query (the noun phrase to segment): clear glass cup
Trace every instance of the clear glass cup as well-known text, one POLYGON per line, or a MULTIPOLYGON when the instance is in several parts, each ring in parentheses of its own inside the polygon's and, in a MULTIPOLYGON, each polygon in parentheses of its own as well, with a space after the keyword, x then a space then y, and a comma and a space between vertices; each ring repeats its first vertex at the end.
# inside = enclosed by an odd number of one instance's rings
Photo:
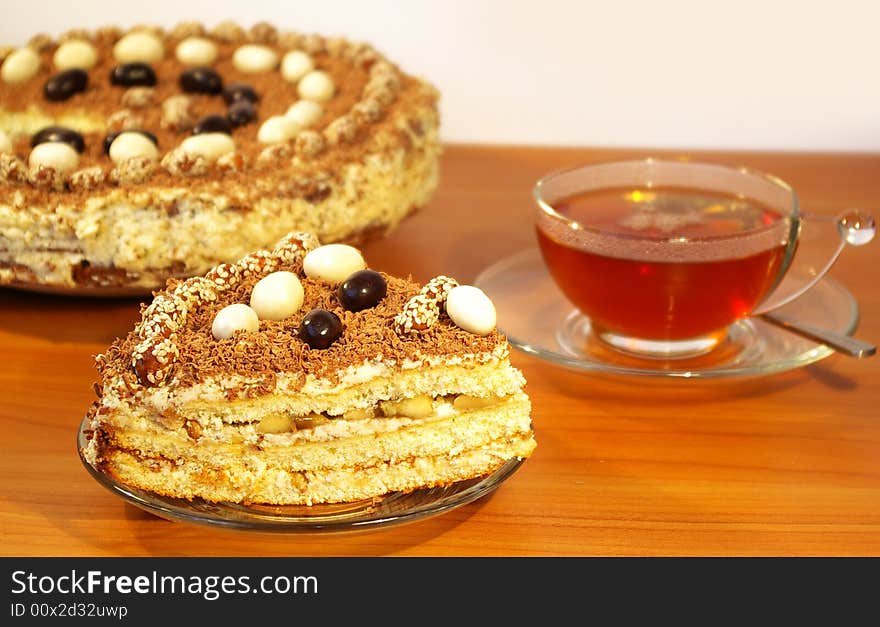
POLYGON ((790 185, 771 175, 748 169, 717 164, 653 159, 584 165, 550 174, 535 185, 537 237, 545 264, 561 291, 590 321, 592 333, 613 349, 643 357, 669 359, 691 357, 709 352, 725 338, 729 326, 741 318, 763 313, 792 301, 822 278, 847 243, 863 244, 873 236, 873 222, 869 215, 853 211, 834 217, 802 215, 797 195, 790 185), (801 243, 808 226, 812 235, 819 233, 823 245, 801 254, 801 243), (793 261, 802 259, 812 267, 807 273, 788 273, 793 261))

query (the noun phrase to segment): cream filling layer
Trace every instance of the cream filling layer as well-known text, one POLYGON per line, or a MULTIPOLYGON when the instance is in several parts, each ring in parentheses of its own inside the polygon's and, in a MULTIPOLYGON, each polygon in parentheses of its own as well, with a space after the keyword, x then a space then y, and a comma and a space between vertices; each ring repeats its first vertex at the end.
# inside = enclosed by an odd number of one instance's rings
POLYGON ((31 135, 48 126, 57 125, 73 129, 83 133, 101 132, 106 130, 106 120, 99 116, 91 115, 87 111, 79 110, 66 111, 61 115, 53 117, 36 105, 31 105, 28 109, 21 111, 11 111, 0 108, 0 129, 11 137, 22 135, 31 135))
MULTIPOLYGON (((391 417, 357 420, 336 419, 311 429, 281 434, 260 434, 255 423, 218 426, 201 432, 196 439, 183 427, 170 429, 156 422, 151 416, 122 410, 104 415, 92 425, 96 432, 106 432, 109 437, 108 451, 118 448, 136 452, 145 458, 160 457, 170 460, 199 460, 208 465, 258 467, 277 465, 296 470, 378 463, 384 460, 445 454, 450 455, 507 437, 520 437, 531 433, 530 404, 528 397, 519 392, 486 407, 461 412, 442 400, 436 401, 434 414, 421 418, 391 417)), ((93 465, 103 459, 103 438, 93 438, 86 451, 87 458, 93 465)))
POLYGON ((304 381, 300 373, 278 373, 272 392, 248 398, 248 389, 256 390, 264 383, 262 379, 230 375, 215 378, 193 386, 176 386, 173 381, 167 386, 140 389, 133 400, 121 380, 110 381, 104 388, 101 401, 104 408, 113 409, 134 403, 160 415, 168 413, 206 423, 212 421, 233 422, 257 420, 265 414, 282 413, 301 416, 314 412, 340 415, 350 410, 370 408, 382 401, 393 400, 425 394, 432 397, 459 394, 478 396, 507 396, 521 389, 526 384, 523 375, 509 363, 509 345, 502 341, 491 352, 456 356, 439 356, 422 355, 399 363, 381 356, 337 373, 336 381, 308 375, 304 381), (242 399, 229 401, 230 391, 236 391, 242 399))
POLYGON ((508 460, 528 457, 535 448, 535 440, 529 434, 503 438, 456 454, 441 453, 433 456, 410 457, 363 466, 347 466, 295 471, 286 466, 238 465, 228 468, 196 460, 182 460, 175 462, 140 458, 124 450, 111 451, 103 469, 124 483, 161 494, 188 499, 199 497, 209 501, 226 501, 243 503, 298 504, 310 505, 318 503, 351 502, 383 495, 390 492, 445 485, 489 473, 508 460))

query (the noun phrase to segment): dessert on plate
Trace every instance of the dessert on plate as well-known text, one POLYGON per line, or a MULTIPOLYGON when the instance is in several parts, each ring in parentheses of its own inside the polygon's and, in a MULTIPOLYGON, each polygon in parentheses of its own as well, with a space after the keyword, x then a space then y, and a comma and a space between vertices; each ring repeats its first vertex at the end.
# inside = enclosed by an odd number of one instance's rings
POLYGON ((316 233, 325 242, 356 242, 383 235, 427 201, 438 183, 438 93, 429 83, 405 73, 370 45, 319 35, 282 32, 265 22, 246 29, 227 21, 210 28, 188 21, 168 30, 147 26, 68 31, 56 39, 40 34, 22 47, 0 47, 0 285, 95 294, 146 293, 165 284, 165 278, 193 276, 272 244, 290 230, 316 233))
POLYGON ((99 397, 87 414, 87 444, 81 454, 87 463, 121 483, 167 497, 250 504, 307 504, 351 502, 398 492, 447 485, 492 473, 509 461, 529 457, 535 445, 524 378, 510 363, 507 339, 495 329, 495 308, 484 292, 441 275, 423 285, 370 270, 358 249, 344 244, 320 245, 313 234, 292 232, 271 249, 252 253, 234 263, 218 265, 202 277, 168 281, 166 290, 157 293, 134 329, 95 360, 101 378, 95 387, 99 397))

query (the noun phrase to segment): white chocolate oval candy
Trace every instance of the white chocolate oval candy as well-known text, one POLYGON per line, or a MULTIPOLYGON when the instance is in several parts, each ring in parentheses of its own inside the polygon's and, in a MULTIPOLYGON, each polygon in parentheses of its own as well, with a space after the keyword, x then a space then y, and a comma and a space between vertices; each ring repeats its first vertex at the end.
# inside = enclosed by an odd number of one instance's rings
POLYGON ((6 83, 12 84, 25 82, 37 74, 39 70, 41 61, 38 53, 29 47, 24 47, 16 50, 9 54, 4 61, 0 73, 0 78, 6 83))
POLYGON ((285 54, 281 63, 281 74, 286 81, 293 83, 297 83, 301 78, 314 69, 314 63, 311 57, 306 53, 300 50, 294 50, 285 54))
POLYGON ((335 94, 335 87, 332 79, 326 72, 319 70, 313 70, 302 77, 297 86, 298 93, 301 98, 321 102, 328 100, 335 94))
POLYGON ((320 119, 323 114, 323 106, 317 102, 310 100, 299 100, 289 107, 285 115, 289 119, 296 123, 301 128, 308 128, 320 119))
POLYGON ((188 37, 180 42, 175 49, 175 56, 180 63, 187 66, 204 66, 212 64, 217 59, 218 53, 218 49, 216 44, 209 39, 201 37, 188 37))
POLYGON ((77 69, 88 70, 96 65, 98 58, 98 53, 96 47, 89 41, 75 39, 64 42, 58 47, 53 56, 53 63, 56 69, 60 71, 71 69, 77 69))
POLYGON ((0 154, 5 153, 12 153, 12 143, 10 139, 4 131, 0 130, 0 154))
POLYGON ((351 246, 343 244, 329 244, 318 247, 307 253, 303 260, 303 269, 307 277, 334 283, 339 283, 343 281, 356 271, 366 269, 366 263, 359 250, 351 246))
POLYGON ((241 72, 251 74, 268 72, 274 69, 278 63, 278 54, 272 49, 266 46, 257 44, 246 44, 239 47, 233 54, 233 64, 236 69, 241 72))
POLYGON ((203 133, 186 138, 180 145, 181 150, 187 153, 199 155, 212 162, 224 155, 235 151, 235 142, 227 133, 215 132, 213 133, 203 133))
POLYGON ((466 331, 481 336, 489 334, 496 327, 496 311, 493 303, 483 291, 476 287, 465 285, 461 285, 452 289, 448 294, 445 306, 447 314, 456 325, 466 331))
POLYGON ((113 141, 110 147, 109 152, 110 159, 117 165, 129 159, 136 158, 145 158, 155 160, 159 158, 159 151, 155 144, 146 136, 138 132, 131 131, 120 133, 113 141))
POLYGON ((34 168, 42 166, 52 168, 61 173, 67 173, 73 171, 79 165, 79 156, 75 149, 67 143, 58 141, 54 142, 46 142, 39 144, 33 148, 29 156, 29 167, 34 168))
POLYGON ((216 315, 212 324, 212 336, 218 340, 230 338, 236 331, 243 331, 254 332, 259 329, 259 320, 255 311, 246 304, 236 303, 223 308, 216 315))
POLYGON ((304 290, 298 277, 293 273, 286 271, 279 271, 268 274, 254 285, 250 299, 250 306, 262 320, 281 320, 294 314, 301 308, 304 298, 304 290))
POLYGON ((295 121, 283 115, 277 115, 270 117, 263 122, 258 131, 257 139, 261 143, 268 144, 284 142, 296 136, 301 129, 295 121))
POLYGON ((136 62, 151 63, 161 60, 164 56, 164 46, 161 40, 152 33, 144 31, 133 31, 124 36, 114 45, 113 55, 118 63, 131 63, 136 62))

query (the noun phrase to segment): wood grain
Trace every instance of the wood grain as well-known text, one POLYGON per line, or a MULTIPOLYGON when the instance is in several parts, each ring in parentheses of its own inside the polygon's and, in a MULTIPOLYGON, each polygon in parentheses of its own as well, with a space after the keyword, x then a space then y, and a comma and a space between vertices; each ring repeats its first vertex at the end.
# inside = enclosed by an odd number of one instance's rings
MULTIPOLYGON (((880 543, 880 358, 857 360, 835 355, 809 367, 761 379, 718 382, 639 382, 566 372, 517 352, 512 359, 526 374, 539 447, 533 457, 492 496, 444 515, 395 528, 348 535, 283 536, 227 531, 161 520, 123 503, 89 477, 75 453, 75 434, 82 415, 92 401, 92 357, 134 324, 138 301, 73 299, 0 290, 0 371, 2 443, 0 458, 0 554, 21 556, 392 555, 879 555, 880 543)), ((391 237, 363 249, 372 267, 425 280, 443 272, 467 281, 496 259, 532 244, 530 187, 540 175, 560 167, 615 158, 671 153, 658 151, 459 146, 445 149, 440 189, 429 206, 405 222, 391 237)), ((859 206, 879 214, 875 188, 880 178, 880 156, 868 154, 681 153, 675 154, 754 167, 780 176, 798 189, 805 210, 830 213, 859 206)), ((831 273, 859 299, 862 317, 857 336, 880 342, 879 246, 875 243, 846 251, 831 273)))

